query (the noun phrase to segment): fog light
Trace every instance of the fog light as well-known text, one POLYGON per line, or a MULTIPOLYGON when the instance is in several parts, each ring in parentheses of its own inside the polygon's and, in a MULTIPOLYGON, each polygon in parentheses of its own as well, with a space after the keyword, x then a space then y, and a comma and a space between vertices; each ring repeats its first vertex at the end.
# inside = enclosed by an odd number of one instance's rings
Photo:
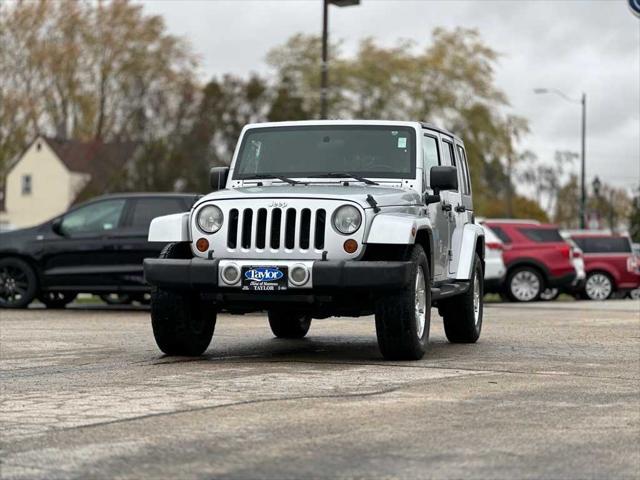
POLYGON ((301 286, 305 284, 309 278, 309 271, 305 265, 299 264, 293 266, 290 271, 289 275, 289 279, 292 284, 297 286, 301 286))
POLYGON ((205 238, 199 238, 196 243, 196 248, 201 252, 205 252, 208 250, 209 246, 209 241, 205 238))
POLYGON ((238 282, 241 273, 239 267, 235 264, 228 264, 223 268, 222 273, 222 278, 225 283, 232 285, 238 282))
POLYGON ((358 245, 357 241, 352 239, 347 239, 344 243, 343 247, 345 252, 352 254, 357 251, 358 247, 358 245))

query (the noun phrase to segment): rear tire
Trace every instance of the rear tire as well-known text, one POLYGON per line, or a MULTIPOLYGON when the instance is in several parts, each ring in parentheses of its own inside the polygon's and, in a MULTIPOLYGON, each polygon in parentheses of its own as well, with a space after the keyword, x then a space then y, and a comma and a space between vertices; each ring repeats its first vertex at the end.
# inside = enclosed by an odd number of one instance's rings
POLYGON ((63 309, 77 297, 77 293, 58 292, 52 291, 50 292, 44 292, 38 295, 38 299, 49 309, 63 309))
MULTIPOLYGON (((202 301, 197 293, 169 290, 153 287, 151 294, 151 318, 154 337, 160 350, 168 355, 191 356, 198 356, 205 352, 209 345, 213 336, 216 320, 216 313, 214 309, 206 308, 206 304, 202 301)), ((169 258, 178 259, 191 258, 190 245, 183 243, 174 243, 166 246, 160 254, 160 258, 169 258)))
POLYGON ((384 296, 376 302, 375 315, 376 329, 378 344, 383 357, 387 360, 418 360, 422 358, 427 350, 430 326, 431 302, 431 278, 427 258, 423 249, 420 245, 415 245, 410 255, 412 284, 403 291, 384 296))
POLYGON ((28 306, 36 296, 38 288, 38 283, 36 274, 32 267, 25 261, 14 257, 5 257, 0 260, 0 308, 24 308, 28 306))
POLYGON ((481 259, 476 254, 474 262, 473 275, 468 290, 464 293, 440 302, 440 311, 443 317, 445 333, 448 340, 452 343, 475 343, 479 338, 481 333, 483 318, 483 273, 481 259))
POLYGON ((595 271, 588 274, 585 282, 584 291, 585 297, 590 300, 601 301, 608 299, 611 297, 614 291, 614 285, 613 281, 609 275, 601 271, 595 271))
POLYGON ((305 337, 310 328, 311 322, 311 317, 307 315, 280 311, 268 311, 268 319, 272 333, 278 338, 291 339, 299 339, 305 337))
POLYGON ((520 302, 530 302, 538 300, 544 287, 544 281, 542 276, 539 271, 532 267, 526 266, 514 268, 508 275, 506 283, 506 294, 511 301, 520 302))

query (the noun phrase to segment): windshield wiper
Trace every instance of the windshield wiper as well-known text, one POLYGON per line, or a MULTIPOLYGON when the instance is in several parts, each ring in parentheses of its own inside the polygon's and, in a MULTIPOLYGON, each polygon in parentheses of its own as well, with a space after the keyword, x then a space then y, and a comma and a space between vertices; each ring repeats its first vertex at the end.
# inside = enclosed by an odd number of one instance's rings
POLYGON ((262 174, 243 178, 243 180, 269 179, 277 179, 290 184, 293 185, 306 184, 303 182, 297 181, 284 176, 268 174, 262 174))
POLYGON ((380 185, 376 182, 371 180, 354 173, 347 172, 343 173, 333 172, 325 174, 317 175, 313 175, 319 178, 325 178, 323 177, 332 178, 352 178, 357 180, 368 185, 380 185))

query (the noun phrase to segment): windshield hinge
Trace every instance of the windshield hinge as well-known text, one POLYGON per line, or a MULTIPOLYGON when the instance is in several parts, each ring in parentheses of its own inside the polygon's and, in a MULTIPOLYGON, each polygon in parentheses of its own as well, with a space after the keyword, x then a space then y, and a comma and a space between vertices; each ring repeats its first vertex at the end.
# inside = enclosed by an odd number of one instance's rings
POLYGON ((377 205, 378 205, 376 201, 372 195, 371 194, 367 194, 366 201, 370 204, 376 214, 377 213, 381 210, 380 209, 377 205))

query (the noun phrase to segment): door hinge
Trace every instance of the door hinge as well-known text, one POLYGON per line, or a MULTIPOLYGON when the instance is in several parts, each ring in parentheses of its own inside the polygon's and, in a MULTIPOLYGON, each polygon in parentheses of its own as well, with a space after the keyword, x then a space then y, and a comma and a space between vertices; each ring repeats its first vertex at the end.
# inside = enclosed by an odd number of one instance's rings
POLYGON ((453 260, 453 253, 451 249, 449 249, 447 254, 450 261, 453 260))

